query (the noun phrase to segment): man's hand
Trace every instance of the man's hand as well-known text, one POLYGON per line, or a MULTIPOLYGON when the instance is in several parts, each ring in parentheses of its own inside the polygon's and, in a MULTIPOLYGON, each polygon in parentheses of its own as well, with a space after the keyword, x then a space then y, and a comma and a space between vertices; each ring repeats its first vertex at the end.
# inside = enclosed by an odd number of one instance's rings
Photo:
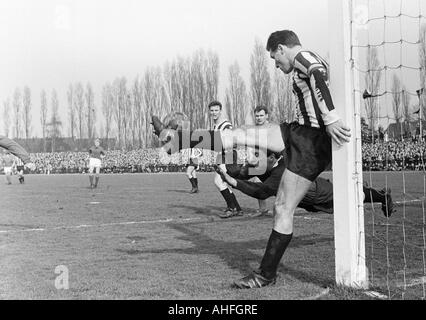
POLYGON ((237 183, 237 181, 225 172, 220 166, 216 165, 215 164, 214 168, 216 172, 220 175, 222 179, 230 185, 234 187, 236 187, 237 183))
POLYGON ((350 130, 350 128, 343 124, 341 120, 337 120, 339 121, 332 123, 325 127, 327 132, 336 143, 340 146, 341 146, 345 143, 349 143, 351 135, 350 130))
POLYGON ((26 164, 25 163, 25 167, 29 169, 30 171, 34 171, 36 169, 36 165, 34 163, 30 162, 26 164))

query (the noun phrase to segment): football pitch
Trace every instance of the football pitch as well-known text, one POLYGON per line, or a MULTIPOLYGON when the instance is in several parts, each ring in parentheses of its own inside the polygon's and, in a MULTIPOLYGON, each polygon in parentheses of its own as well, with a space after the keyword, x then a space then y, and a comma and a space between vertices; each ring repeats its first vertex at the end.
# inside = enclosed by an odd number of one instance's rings
MULTIPOLYGON (((6 185, 1 175, 0 188, 1 199, 0 214, 0 299, 177 299, 284 300, 313 299, 370 299, 366 294, 335 287, 334 258, 333 215, 297 210, 293 239, 281 262, 276 285, 260 289, 238 290, 231 287, 232 282, 259 266, 272 226, 272 217, 251 218, 247 215, 223 220, 218 217, 225 204, 213 183, 213 173, 199 173, 200 194, 189 194, 190 184, 184 173, 170 174, 124 174, 102 175, 98 189, 90 190, 87 175, 26 175, 26 184, 20 185, 14 176, 13 185, 6 185)), ((424 293, 424 213, 422 202, 409 202, 405 209, 399 204, 398 211, 389 219, 384 218, 379 205, 365 207, 367 265, 373 280, 373 289, 393 299, 408 298, 421 298, 424 293)), ((403 186, 402 173, 381 173, 373 173, 375 187, 391 186, 395 201, 402 201, 403 186)), ((405 173, 406 194, 418 198, 424 195, 424 173, 405 173)), ((246 214, 254 212, 258 206, 257 201, 235 190, 238 199, 246 214)), ((274 197, 268 200, 268 207, 272 208, 274 197)), ((330 178, 331 173, 325 173, 323 177, 330 178)), ((370 183, 368 174, 364 179, 370 183)))

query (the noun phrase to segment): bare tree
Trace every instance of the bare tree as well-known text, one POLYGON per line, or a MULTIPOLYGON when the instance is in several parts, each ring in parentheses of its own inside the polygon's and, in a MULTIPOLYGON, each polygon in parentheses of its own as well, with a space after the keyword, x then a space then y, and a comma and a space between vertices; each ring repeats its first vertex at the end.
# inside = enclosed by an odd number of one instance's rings
POLYGON ((69 134, 72 139, 74 139, 75 135, 76 125, 76 110, 74 106, 74 89, 72 84, 69 84, 67 94, 68 110, 69 130, 69 134))
POLYGON ((59 112, 58 113, 59 107, 59 102, 56 90, 54 89, 52 90, 51 103, 51 113, 50 122, 48 123, 49 131, 49 136, 51 139, 51 151, 55 153, 56 146, 56 142, 57 138, 61 136, 61 130, 62 122, 60 121, 59 112))
POLYGON ((394 116, 396 123, 400 130, 401 139, 403 136, 402 112, 401 97, 401 82, 399 78, 396 74, 394 74, 392 80, 392 108, 394 116))
POLYGON ((29 87, 25 85, 23 92, 23 104, 22 117, 25 136, 26 139, 30 138, 31 132, 31 91, 29 87))
POLYGON ((189 117, 193 123, 194 127, 199 128, 204 126, 205 107, 208 103, 206 96, 206 90, 205 67, 205 55, 204 51, 200 49, 193 54, 191 65, 190 80, 190 102, 191 108, 189 113, 189 117))
POLYGON ((364 105, 372 136, 372 143, 374 143, 374 128, 378 113, 378 98, 373 96, 379 94, 382 72, 380 68, 380 62, 378 56, 377 47, 369 47, 367 54, 367 71, 365 75, 365 86, 369 93, 372 93, 373 97, 364 100, 364 105))
POLYGON ((74 109, 76 113, 76 122, 78 134, 78 136, 80 140, 84 138, 85 115, 84 112, 84 91, 83 86, 81 82, 77 82, 74 88, 74 97, 73 99, 74 109))
POLYGON ((423 88, 422 94, 420 96, 420 105, 422 108, 422 115, 423 119, 422 120, 425 118, 426 108, 426 24, 422 24, 420 28, 419 54, 420 72, 420 84, 421 88, 423 88))
POLYGON ((10 124, 10 100, 8 97, 7 100, 3 101, 3 120, 4 130, 4 134, 7 138, 9 136, 10 124))
POLYGON ((410 103, 411 97, 407 90, 405 86, 403 86, 402 89, 401 98, 402 110, 404 118, 405 127, 409 132, 404 132, 404 135, 409 133, 410 132, 411 132, 412 110, 410 107, 410 103))
MULTIPOLYGON (((144 139, 143 131, 144 125, 143 126, 145 115, 145 111, 143 103, 143 95, 142 84, 138 77, 136 77, 133 83, 132 92, 134 112, 133 123, 133 127, 135 131, 135 135, 137 138, 139 148, 142 148, 144 139)), ((136 144, 136 142, 133 143, 136 144)))
POLYGON ((235 61, 229 68, 228 77, 229 75, 229 85, 226 91, 226 96, 225 103, 229 112, 230 119, 232 123, 236 126, 240 126, 244 124, 246 112, 247 112, 247 103, 248 99, 245 82, 240 73, 240 68, 238 62, 235 61))
POLYGON ((14 137, 19 139, 21 136, 21 122, 22 102, 22 97, 21 92, 19 88, 16 88, 14 92, 12 106, 14 112, 13 117, 14 115, 14 137))
POLYGON ((43 89, 40 94, 40 117, 42 132, 43 144, 44 152, 46 152, 46 141, 48 129, 47 126, 47 98, 46 91, 43 89))
MULTIPOLYGON (((153 110, 155 110, 155 114, 159 115, 161 119, 167 114, 170 103, 168 100, 165 86, 164 86, 161 74, 162 73, 160 68, 155 68, 151 67, 146 69, 144 73, 143 84, 144 99, 143 100, 144 105, 146 114, 149 115, 153 113, 153 110)), ((152 146, 152 131, 149 118, 145 117, 145 147, 148 147, 152 146)))
POLYGON ((403 86, 402 89, 401 99, 402 109, 403 115, 405 122, 411 122, 412 120, 412 111, 410 107, 410 103, 411 97, 407 90, 405 86, 403 86))
POLYGON ((86 112, 87 126, 88 140, 93 139, 95 132, 96 110, 96 108, 94 102, 94 93, 92 85, 91 85, 89 81, 86 86, 85 98, 86 102, 86 112))
POLYGON ((271 102, 271 86, 270 75, 268 69, 267 57, 266 52, 262 44, 259 39, 256 39, 252 54, 250 60, 250 88, 251 96, 252 108, 258 105, 263 105, 270 108, 271 102))
POLYGON ((295 110, 296 110, 294 96, 292 92, 292 79, 290 75, 285 75, 279 70, 275 70, 273 79, 272 98, 272 108, 270 116, 271 120, 279 123, 282 122, 291 122, 295 120, 296 115, 295 110))
POLYGON ((108 83, 103 86, 102 93, 102 112, 104 116, 105 122, 104 130, 107 141, 109 141, 110 135, 112 128, 113 105, 113 100, 112 87, 110 83, 108 83))
POLYGON ((119 147, 120 148, 126 147, 126 137, 124 127, 125 129, 126 115, 125 111, 126 105, 127 85, 127 81, 125 77, 116 78, 113 83, 113 102, 114 118, 116 122, 117 128, 117 139, 119 147))

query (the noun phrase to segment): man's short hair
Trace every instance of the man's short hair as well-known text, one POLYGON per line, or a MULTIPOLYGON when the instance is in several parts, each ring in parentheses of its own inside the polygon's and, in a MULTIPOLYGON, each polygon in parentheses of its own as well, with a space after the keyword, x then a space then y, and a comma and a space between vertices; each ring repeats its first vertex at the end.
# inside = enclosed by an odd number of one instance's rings
POLYGON ((269 37, 267 43, 266 50, 271 52, 277 50, 279 44, 281 44, 291 48, 295 46, 299 46, 301 45, 300 41, 298 37, 293 31, 289 30, 280 30, 282 31, 277 31, 272 33, 269 37))
POLYGON ((269 112, 267 107, 265 106, 259 105, 261 106, 257 106, 254 110, 254 113, 257 113, 263 110, 264 112, 265 110, 265 114, 268 114, 269 112))
POLYGON ((268 149, 267 150, 267 157, 269 157, 273 155, 274 155, 276 159, 280 158, 283 154, 283 151, 279 152, 275 152, 268 149))
POLYGON ((215 100, 211 102, 210 102, 208 106, 208 110, 209 109, 214 106, 219 106, 221 111, 222 109, 222 105, 219 101, 215 100))

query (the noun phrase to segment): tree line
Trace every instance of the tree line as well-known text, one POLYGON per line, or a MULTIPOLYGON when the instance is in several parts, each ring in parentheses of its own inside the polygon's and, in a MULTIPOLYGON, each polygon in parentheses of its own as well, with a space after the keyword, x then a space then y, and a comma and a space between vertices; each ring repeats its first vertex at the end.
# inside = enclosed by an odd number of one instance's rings
POLYGON ((11 99, 7 98, 3 102, 3 119, 4 135, 18 139, 31 138, 32 121, 40 121, 43 141, 50 139, 53 151, 56 138, 66 136, 79 140, 100 137, 108 141, 112 138, 116 139, 116 147, 125 150, 152 147, 155 143, 150 123, 151 115, 156 114, 161 118, 173 111, 183 112, 191 121, 191 129, 211 127, 207 107, 208 103, 213 100, 221 100, 230 119, 236 127, 245 124, 247 116, 258 105, 268 106, 273 121, 294 121, 294 104, 290 77, 279 71, 269 71, 271 64, 263 43, 256 39, 250 58, 250 77, 248 86, 243 78, 238 60, 231 64, 227 71, 227 84, 223 99, 219 99, 218 94, 220 67, 219 55, 211 50, 199 49, 189 56, 178 56, 171 61, 167 61, 162 67, 148 67, 140 74, 130 81, 125 77, 118 77, 103 84, 100 96, 100 106, 95 105, 95 94, 92 84, 79 82, 69 84, 66 94, 67 114, 59 114, 59 101, 56 89, 52 89, 49 98, 46 89, 41 90, 39 99, 40 111, 40 119, 32 119, 31 108, 33 104, 30 87, 26 86, 22 89, 16 88, 11 99))

